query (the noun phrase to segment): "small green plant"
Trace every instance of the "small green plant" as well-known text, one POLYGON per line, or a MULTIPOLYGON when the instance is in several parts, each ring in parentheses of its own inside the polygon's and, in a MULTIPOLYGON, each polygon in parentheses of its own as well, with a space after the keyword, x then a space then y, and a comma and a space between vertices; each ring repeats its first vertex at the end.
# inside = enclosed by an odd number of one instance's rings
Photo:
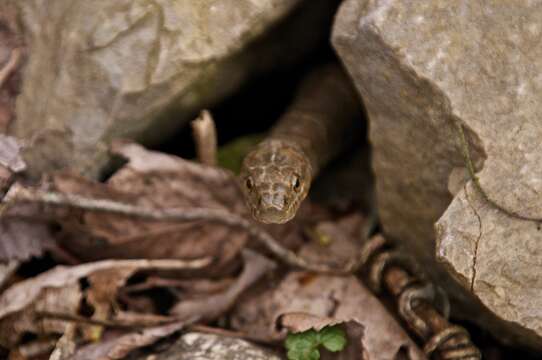
POLYGON ((329 351, 334 352, 342 351, 345 347, 347 342, 345 332, 338 326, 328 326, 318 332, 314 330, 309 330, 301 333, 289 334, 286 339, 285 344, 287 351, 288 360, 316 360, 320 359, 319 347, 322 346, 329 351))

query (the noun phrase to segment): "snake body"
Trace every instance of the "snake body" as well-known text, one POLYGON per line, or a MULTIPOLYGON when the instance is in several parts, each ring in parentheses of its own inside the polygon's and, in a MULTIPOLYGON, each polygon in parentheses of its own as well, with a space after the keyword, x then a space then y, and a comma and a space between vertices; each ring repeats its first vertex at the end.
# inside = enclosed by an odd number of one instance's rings
POLYGON ((258 144, 244 159, 239 177, 247 205, 256 220, 266 223, 285 223, 294 217, 301 203, 307 195, 312 181, 318 173, 344 146, 353 122, 360 117, 360 105, 358 97, 348 78, 339 65, 327 65, 316 69, 303 79, 293 102, 271 131, 268 137, 258 144))

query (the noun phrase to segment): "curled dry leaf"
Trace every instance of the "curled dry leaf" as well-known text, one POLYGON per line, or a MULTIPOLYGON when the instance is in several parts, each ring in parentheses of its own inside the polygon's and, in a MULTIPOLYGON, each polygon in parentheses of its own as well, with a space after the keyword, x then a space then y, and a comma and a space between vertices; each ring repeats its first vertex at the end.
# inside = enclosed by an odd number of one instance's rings
POLYGON ((68 358, 70 360, 113 360, 122 359, 131 352, 139 348, 150 345, 161 339, 170 335, 182 329, 185 324, 182 321, 169 324, 145 329, 142 331, 133 332, 117 335, 99 343, 87 345, 76 351, 74 355, 68 358))
POLYGON ((245 264, 243 271, 235 282, 225 291, 221 293, 207 296, 199 299, 195 299, 185 300, 180 302, 172 308, 171 313, 177 317, 183 319, 194 316, 209 321, 215 319, 226 312, 234 305, 241 294, 264 275, 276 267, 275 263, 264 257, 252 251, 246 249, 242 251, 245 264))
MULTIPOLYGON (((59 266, 35 277, 18 283, 7 289, 0 297, 0 344, 10 348, 17 344, 22 334, 27 332, 36 334, 63 333, 66 325, 65 321, 40 316, 41 313, 77 314, 84 293, 80 286, 80 280, 104 272, 121 274, 112 286, 119 286, 130 276, 140 270, 183 269, 191 269, 203 267, 209 265, 209 258, 191 261, 171 260, 110 260, 69 267, 59 266)), ((108 295, 101 298, 109 300, 108 296, 116 289, 109 289, 97 292, 91 285, 88 291, 108 295)), ((95 305, 100 297, 94 296, 95 305)))
POLYGON ((388 313, 384 307, 356 277, 352 276, 345 277, 326 275, 320 275, 304 272, 291 272, 276 288, 268 290, 239 303, 232 317, 232 323, 235 328, 270 340, 277 340, 283 338, 285 333, 277 330, 275 326, 277 320, 284 314, 295 312, 301 312, 324 318, 329 318, 343 322, 354 321, 364 327, 363 346, 370 358, 381 359, 397 359, 399 355, 404 355, 406 359, 426 359, 422 351, 418 348, 392 316, 388 313))
MULTIPOLYGON (((288 332, 295 333, 304 332, 312 329, 316 331, 320 331, 325 327, 338 325, 342 328, 346 335, 346 347, 339 352, 332 353, 324 349, 320 349, 321 356, 320 360, 345 360, 372 359, 363 347, 364 327, 360 323, 355 320, 348 321, 325 317, 321 317, 303 313, 289 313, 282 315, 279 319, 279 325, 288 330, 288 332)), ((398 357, 393 360, 401 359, 398 357)))
MULTIPOLYGON (((128 159, 128 163, 113 175, 106 184, 94 183, 75 176, 64 174, 55 177, 54 184, 58 190, 62 192, 115 200, 151 208, 206 208, 223 209, 244 215, 245 208, 234 177, 229 172, 216 168, 202 165, 173 156, 146 150, 141 146, 133 144, 117 143, 114 152, 128 159)), ((72 252, 84 259, 119 258, 173 258, 190 259, 205 256, 211 256, 217 259, 215 270, 220 272, 220 267, 236 256, 247 240, 246 234, 240 230, 218 224, 207 223, 203 227, 201 222, 186 222, 182 223, 146 221, 108 213, 78 213, 72 212, 72 216, 62 221, 65 234, 64 244, 72 252)))

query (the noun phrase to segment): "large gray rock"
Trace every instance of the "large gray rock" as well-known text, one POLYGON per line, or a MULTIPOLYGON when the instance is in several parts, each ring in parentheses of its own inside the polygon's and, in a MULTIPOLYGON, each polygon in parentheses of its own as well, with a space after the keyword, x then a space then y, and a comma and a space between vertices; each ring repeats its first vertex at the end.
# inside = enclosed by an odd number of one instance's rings
POLYGON ((470 309, 478 311, 478 299, 486 307, 477 318, 503 338, 519 340, 542 349, 542 232, 536 221, 521 220, 517 217, 542 219, 542 47, 542 5, 531 1, 510 2, 497 0, 480 2, 434 0, 421 3, 408 1, 347 0, 340 9, 334 29, 333 43, 362 95, 370 117, 370 139, 374 152, 373 160, 380 213, 385 233, 390 237, 401 241, 423 261, 435 276, 467 304, 469 290, 477 297, 470 300, 470 309), (465 171, 466 164, 457 124, 463 126, 471 155, 479 171, 477 176, 491 203, 474 188, 465 171), (444 266, 435 264, 435 249, 444 266), (446 274, 446 268, 458 282, 452 282, 446 274), (442 216, 436 231, 433 224, 442 216), (463 293, 455 284, 462 284, 463 293))
POLYGON ((148 141, 162 139, 193 116, 196 111, 217 101, 234 90, 251 75, 297 58, 312 48, 326 31, 321 25, 330 19, 335 0, 328 0, 305 6, 302 0, 210 0, 188 1, 166 0, 58 0, 52 1, 30 0, 9 0, 17 5, 30 56, 24 70, 23 90, 17 101, 17 120, 10 132, 29 143, 26 155, 30 170, 35 173, 67 167, 95 177, 108 160, 107 148, 110 138, 122 137, 148 141), (272 28, 276 31, 261 38, 272 28), (281 21, 291 14, 291 21, 281 21))

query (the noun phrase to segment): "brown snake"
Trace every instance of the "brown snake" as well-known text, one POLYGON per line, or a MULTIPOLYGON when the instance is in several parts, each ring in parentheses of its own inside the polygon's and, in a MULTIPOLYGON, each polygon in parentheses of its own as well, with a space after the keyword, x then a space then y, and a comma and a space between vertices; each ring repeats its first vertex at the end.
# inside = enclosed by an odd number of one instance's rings
POLYGON ((361 117, 359 99, 347 76, 338 65, 327 65, 314 70, 303 80, 293 102, 271 131, 268 137, 256 146, 244 159, 239 177, 247 205, 255 219, 264 223, 285 223, 294 217, 301 203, 307 195, 312 181, 321 169, 344 147, 348 132, 352 127, 352 122, 361 117))

